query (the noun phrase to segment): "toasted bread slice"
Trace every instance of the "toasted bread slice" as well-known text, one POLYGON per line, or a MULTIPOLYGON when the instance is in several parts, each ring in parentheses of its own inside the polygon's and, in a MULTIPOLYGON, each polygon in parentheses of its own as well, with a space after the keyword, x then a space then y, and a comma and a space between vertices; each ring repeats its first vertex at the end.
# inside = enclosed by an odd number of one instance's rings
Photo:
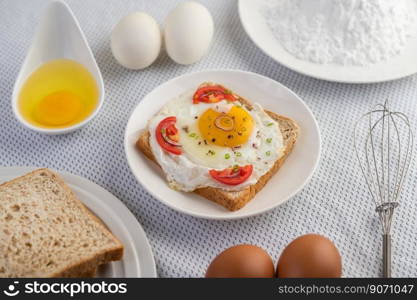
MULTIPOLYGON (((198 188, 193 192, 223 206, 229 210, 234 211, 238 210, 247 204, 266 184, 281 167, 292 150, 299 134, 299 128, 295 121, 289 118, 282 116, 270 111, 265 110, 271 118, 278 122, 283 138, 284 147, 283 154, 275 163, 271 169, 258 180, 255 184, 251 185, 240 191, 228 191, 220 188, 210 187, 198 188)), ((150 135, 149 131, 146 128, 141 134, 136 143, 136 147, 148 158, 154 162, 157 163, 157 162, 152 152, 149 141, 150 135)), ((253 108, 252 107, 251 103, 247 100, 238 95, 234 95, 238 97, 238 100, 249 109, 253 108)), ((213 84, 211 83, 204 83, 203 86, 213 84)))
POLYGON ((57 174, 47 169, 39 169, 1 185, 0 186, 0 254, 0 277, 88 277, 93 276, 98 265, 121 259, 123 254, 123 246, 103 224, 100 220, 87 209, 76 197, 72 191, 57 174))
POLYGON ((74 278, 94 278, 96 276, 98 268, 98 266, 97 266, 90 269, 84 270, 81 272, 77 274, 75 273, 71 274, 71 277, 74 278))

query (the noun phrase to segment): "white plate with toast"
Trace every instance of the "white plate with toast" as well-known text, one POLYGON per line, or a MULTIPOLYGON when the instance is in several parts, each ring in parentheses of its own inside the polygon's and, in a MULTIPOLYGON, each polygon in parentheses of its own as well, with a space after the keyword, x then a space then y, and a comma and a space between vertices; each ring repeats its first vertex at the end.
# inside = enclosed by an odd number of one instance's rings
MULTIPOLYGON (((103 265, 97 270, 96 277, 106 278, 133 277, 157 277, 156 269, 151 247, 144 231, 132 213, 127 208, 124 204, 110 193, 96 184, 88 180, 78 176, 63 172, 59 172, 59 174, 67 185, 71 188, 79 200, 86 206, 99 218, 124 246, 124 252, 122 260, 103 265)), ((27 167, 0 167, 0 184, 4 182, 9 181, 32 171, 37 168, 27 167)))
POLYGON ((125 133, 125 149, 127 160, 132 172, 143 187, 157 199, 177 211, 197 217, 212 219, 234 219, 247 217, 259 214, 275 208, 289 199, 302 189, 312 176, 318 164, 321 150, 321 140, 318 125, 311 111, 301 99, 286 87, 275 81, 266 77, 253 73, 234 70, 214 70, 183 75, 173 79, 161 85, 148 94, 138 105, 134 110, 128 122, 125 133), (253 103, 259 103, 265 109, 287 117, 295 121, 300 128, 295 147, 280 169, 256 195, 252 200, 239 210, 231 211, 194 193, 179 192, 170 188, 161 169, 136 148, 136 143, 148 126, 148 122, 164 105, 175 97, 189 90, 194 89, 204 82, 213 82, 223 85, 235 93, 253 103))

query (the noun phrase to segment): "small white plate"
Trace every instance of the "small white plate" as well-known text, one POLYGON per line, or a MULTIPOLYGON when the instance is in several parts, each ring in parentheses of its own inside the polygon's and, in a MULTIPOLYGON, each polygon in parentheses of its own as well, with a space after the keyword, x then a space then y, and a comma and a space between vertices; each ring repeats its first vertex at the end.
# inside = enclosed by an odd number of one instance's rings
POLYGON ((263 0, 256 1, 250 0, 239 0, 238 6, 240 18, 243 26, 246 32, 255 44, 265 53, 276 61, 294 71, 313 77, 330 81, 349 83, 372 83, 381 82, 398 79, 404 77, 417 73, 417 37, 410 40, 409 44, 400 55, 387 61, 363 67, 359 66, 344 66, 332 64, 321 65, 298 59, 285 50, 274 36, 266 22, 262 14, 262 8, 265 1, 263 0))
MULTIPOLYGON (((144 231, 136 219, 123 203, 107 191, 96 184, 88 180, 78 176, 63 172, 58 172, 64 180, 71 188, 82 202, 96 215, 101 219, 115 236, 121 241, 125 248, 122 261, 113 262, 101 267, 96 276, 103 278, 136 277, 157 277, 155 264, 151 248, 144 231)), ((5 182, 32 171, 37 168, 29 167, 0 167, 0 183, 5 182)))
POLYGON ((234 219, 252 216, 269 210, 283 203, 297 193, 308 181, 312 175, 319 161, 321 143, 319 129, 315 119, 310 110, 300 98, 284 86, 273 80, 254 73, 228 70, 218 70, 216 71, 206 71, 180 76, 165 83, 156 88, 143 99, 134 110, 128 122, 125 134, 125 149, 128 162, 133 173, 144 188, 156 198, 168 206, 178 211, 198 217, 212 219, 234 219), (147 127, 147 123, 162 107, 166 103, 181 93, 195 88, 200 84, 209 81, 220 83, 253 102, 258 102, 265 108, 296 120, 301 129, 300 136, 292 153, 279 171, 253 200, 240 210, 231 212, 220 206, 193 193, 183 193, 172 190, 168 186, 161 170, 136 149, 135 144, 142 130, 147 127))

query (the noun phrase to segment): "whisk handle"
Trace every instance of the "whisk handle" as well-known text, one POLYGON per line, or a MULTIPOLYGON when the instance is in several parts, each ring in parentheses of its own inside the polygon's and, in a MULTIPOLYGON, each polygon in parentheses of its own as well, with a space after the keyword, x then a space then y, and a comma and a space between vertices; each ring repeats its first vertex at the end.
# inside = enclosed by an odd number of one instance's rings
POLYGON ((391 235, 389 234, 383 234, 383 277, 386 278, 390 278, 391 276, 391 235))

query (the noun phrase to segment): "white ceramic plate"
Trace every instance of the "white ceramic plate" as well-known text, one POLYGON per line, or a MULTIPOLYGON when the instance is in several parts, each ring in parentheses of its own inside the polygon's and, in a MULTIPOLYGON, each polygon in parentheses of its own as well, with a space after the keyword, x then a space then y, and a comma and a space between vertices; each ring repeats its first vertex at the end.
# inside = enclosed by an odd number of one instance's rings
POLYGON ((356 66, 342 66, 334 64, 323 65, 312 63, 298 59, 286 51, 274 36, 266 23, 261 10, 265 0, 239 0, 238 6, 240 18, 243 26, 245 30, 254 43, 264 52, 276 61, 289 68, 297 72, 313 77, 330 81, 349 83, 371 83, 387 81, 402 78, 417 73, 417 38, 412 39, 406 49, 398 56, 384 62, 364 67, 356 66))
POLYGON ((146 96, 134 110, 128 122, 125 134, 125 149, 128 162, 133 173, 144 188, 156 198, 170 207, 176 210, 193 216, 211 219, 233 219, 247 217, 267 211, 281 204, 296 194, 305 185, 312 175, 319 161, 321 143, 318 126, 310 110, 300 98, 284 86, 273 80, 254 73, 235 71, 217 70, 219 71, 205 71, 181 76, 171 80, 159 86, 146 96), (161 171, 156 165, 148 160, 135 147, 135 143, 140 135, 140 131, 147 127, 147 121, 153 117, 162 107, 166 103, 178 95, 190 89, 194 89, 200 84, 207 81, 221 83, 247 99, 260 103, 265 108, 294 119, 301 126, 301 133, 294 150, 280 170, 256 197, 243 208, 235 212, 231 212, 220 206, 193 193, 183 193, 175 191, 169 188, 161 171))
MULTIPOLYGON (((101 268, 97 273, 97 277, 107 278, 130 277, 157 277, 156 268, 151 248, 144 231, 141 226, 133 215, 122 202, 107 191, 96 184, 88 180, 78 176, 67 173, 59 172, 66 183, 70 186, 77 196, 92 212, 98 216, 123 244, 125 248, 123 259, 121 261, 109 263, 101 268)), ((0 167, 0 183, 10 180, 36 169, 31 167, 0 167)))

